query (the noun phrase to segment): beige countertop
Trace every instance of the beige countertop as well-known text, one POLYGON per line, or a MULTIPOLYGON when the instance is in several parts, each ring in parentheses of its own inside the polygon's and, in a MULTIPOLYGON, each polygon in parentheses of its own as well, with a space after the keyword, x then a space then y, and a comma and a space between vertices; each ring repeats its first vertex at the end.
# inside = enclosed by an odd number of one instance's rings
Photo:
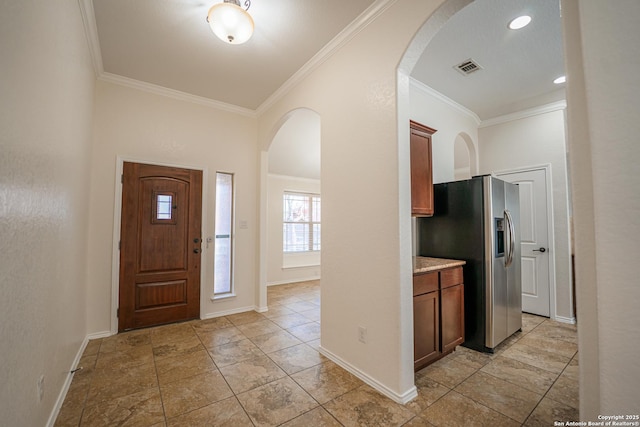
POLYGON ((467 263, 461 260, 457 260, 437 258, 423 257, 417 256, 419 257, 413 257, 413 274, 422 273, 448 268, 461 266, 467 263))

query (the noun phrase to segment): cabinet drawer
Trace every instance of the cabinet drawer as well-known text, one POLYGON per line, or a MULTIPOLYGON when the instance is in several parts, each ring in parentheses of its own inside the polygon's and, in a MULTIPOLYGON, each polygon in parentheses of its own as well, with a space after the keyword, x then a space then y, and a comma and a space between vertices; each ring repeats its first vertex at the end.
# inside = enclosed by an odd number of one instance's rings
POLYGON ((463 271, 462 267, 453 268, 440 271, 440 283, 442 289, 461 284, 463 283, 463 271))
POLYGON ((416 275, 413 276, 413 296, 420 295, 438 290, 438 272, 431 272, 433 273, 428 273, 416 275))

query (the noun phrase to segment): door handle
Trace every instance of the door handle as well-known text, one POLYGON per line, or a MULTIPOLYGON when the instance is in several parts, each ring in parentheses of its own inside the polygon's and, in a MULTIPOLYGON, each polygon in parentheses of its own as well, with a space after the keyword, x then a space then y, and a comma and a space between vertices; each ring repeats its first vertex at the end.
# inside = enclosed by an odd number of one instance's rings
POLYGON ((536 252, 540 252, 542 253, 546 252, 546 249, 543 247, 539 248, 541 249, 532 250, 535 252, 538 251, 536 252))
POLYGON ((198 248, 194 249, 193 251, 195 254, 199 254, 200 253, 200 249, 196 249, 198 248))

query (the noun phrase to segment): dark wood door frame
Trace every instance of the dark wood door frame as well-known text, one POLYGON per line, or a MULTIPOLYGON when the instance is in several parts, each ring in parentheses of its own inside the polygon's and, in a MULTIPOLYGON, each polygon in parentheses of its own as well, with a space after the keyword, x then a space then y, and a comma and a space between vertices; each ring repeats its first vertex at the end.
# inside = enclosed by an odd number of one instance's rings
MULTIPOLYGON (((205 191, 207 184, 207 173, 206 169, 196 166, 171 164, 117 156, 116 163, 116 170, 114 182, 115 187, 114 202, 114 218, 113 222, 111 294, 110 317, 110 331, 93 334, 94 338, 106 337, 118 333, 118 320, 117 313, 119 304, 120 272, 120 252, 119 248, 121 227, 122 203, 122 184, 121 180, 124 162, 145 163, 143 164, 189 169, 201 171, 203 176, 202 197, 202 235, 206 234, 206 219, 205 215, 207 200, 207 195, 205 191)), ((207 264, 203 256, 203 261, 200 266, 200 294, 203 295, 203 288, 207 271, 207 264)), ((202 315, 202 304, 199 305, 200 315, 202 315)))

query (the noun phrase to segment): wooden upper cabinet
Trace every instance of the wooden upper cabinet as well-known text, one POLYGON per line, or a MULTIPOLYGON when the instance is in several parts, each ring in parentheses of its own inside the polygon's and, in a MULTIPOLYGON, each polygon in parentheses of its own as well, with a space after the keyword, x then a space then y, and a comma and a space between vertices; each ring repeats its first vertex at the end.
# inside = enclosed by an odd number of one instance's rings
POLYGON ((410 120, 410 151, 411 173, 411 194, 412 216, 432 216, 434 212, 433 191, 432 160, 432 136, 436 130, 410 120))

